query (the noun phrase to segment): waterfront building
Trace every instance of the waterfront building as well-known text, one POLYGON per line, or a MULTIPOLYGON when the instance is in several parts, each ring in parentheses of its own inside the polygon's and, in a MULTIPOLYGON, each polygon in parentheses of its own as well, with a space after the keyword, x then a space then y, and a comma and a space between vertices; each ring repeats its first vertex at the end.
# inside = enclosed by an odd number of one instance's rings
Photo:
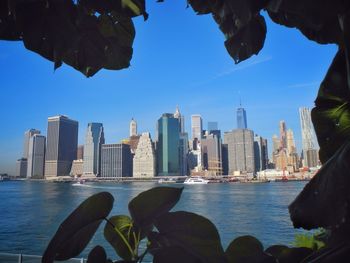
POLYGON ((132 160, 130 148, 130 145, 121 143, 119 144, 103 144, 101 150, 101 177, 106 178, 131 177, 132 175, 132 160))
POLYGON ((103 123, 89 123, 86 131, 84 149, 84 159, 83 172, 84 176, 99 176, 101 171, 101 146, 105 143, 103 123))
POLYGON ((189 149, 188 133, 182 132, 180 134, 179 155, 180 154, 179 158, 180 174, 182 176, 186 176, 188 173, 188 161, 187 161, 189 149))
POLYGON ((228 175, 229 172, 228 167, 228 145, 223 143, 221 146, 222 148, 222 163, 223 175, 228 175))
POLYGON ((268 153, 267 140, 258 135, 255 135, 254 138, 254 145, 255 165, 255 170, 258 171, 264 170, 267 169, 268 165, 268 153))
POLYGON ((240 106, 241 107, 237 108, 236 116, 237 118, 237 129, 247 129, 247 119, 246 112, 244 108, 240 106))
POLYGON ((246 129, 236 129, 229 132, 224 132, 224 143, 228 145, 228 171, 230 175, 231 175, 237 172, 255 173, 255 167, 254 144, 254 134, 252 130, 246 129))
POLYGON ((129 133, 129 135, 130 137, 138 135, 137 134, 137 122, 132 118, 130 122, 129 133))
POLYGON ((180 146, 180 128, 178 119, 173 116, 175 115, 168 113, 164 113, 157 123, 158 132, 157 145, 157 157, 158 175, 161 176, 180 175, 180 146))
POLYGON ((60 115, 48 118, 47 138, 47 143, 45 163, 45 178, 63 176, 68 176, 70 172, 72 163, 75 159, 77 155, 78 129, 78 122, 74 120, 68 118, 67 116, 60 115))
POLYGON ((44 178, 45 153, 46 145, 46 137, 42 135, 38 134, 35 134, 30 138, 29 143, 28 155, 27 166, 27 178, 37 178, 35 179, 41 178, 39 179, 44 178))
POLYGON ((287 148, 287 131, 286 124, 284 120, 281 120, 279 124, 280 136, 280 148, 279 146, 280 150, 282 148, 287 148))
POLYGON ((21 158, 17 160, 16 165, 16 176, 18 177, 25 178, 27 174, 27 159, 25 158, 21 158))
MULTIPOLYGON (((312 124, 311 115, 310 109, 305 107, 300 107, 299 110, 300 121, 302 137, 302 150, 304 154, 303 156, 304 158, 304 166, 311 167, 310 165, 314 165, 314 164, 313 160, 309 162, 307 152, 309 150, 315 150, 319 148, 317 142, 315 132, 312 124)), ((318 152, 317 155, 318 157, 318 152)))
POLYGON ((290 154, 292 154, 297 152, 295 144, 293 131, 290 129, 288 129, 286 134, 287 148, 287 152, 290 154))
POLYGON ((79 145, 77 149, 77 155, 76 159, 79 160, 84 158, 84 145, 79 145))
POLYGON ((206 134, 204 138, 202 139, 201 143, 203 166, 204 169, 207 170, 210 175, 222 175, 223 173, 221 155, 221 142, 219 137, 213 134, 206 134))
POLYGON ((140 136, 133 160, 133 177, 137 177, 150 178, 156 176, 156 156, 154 146, 151 139, 150 133, 146 132, 140 136))
POLYGON ((185 121, 184 116, 180 113, 179 108, 177 105, 176 110, 174 114, 174 117, 178 119, 179 121, 180 129, 180 133, 185 133, 185 121))
POLYGON ((78 160, 73 160, 71 169, 70 174, 70 176, 77 178, 82 176, 84 172, 84 160, 82 159, 76 159, 78 160))
POLYGON ((290 175, 288 171, 271 169, 267 169, 265 170, 264 170, 257 172, 257 179, 260 180, 268 180, 272 181, 279 180, 283 180, 290 175))
POLYGON ((273 149, 273 153, 275 153, 279 151, 280 147, 280 141, 277 135, 275 133, 272 137, 273 149))
POLYGON ((196 114, 191 116, 191 121, 192 135, 192 139, 198 138, 196 139, 201 140, 202 136, 203 127, 202 126, 202 120, 201 115, 196 114))
POLYGON ((24 137, 23 154, 23 158, 28 158, 29 148, 29 144, 30 138, 36 134, 40 134, 40 130, 32 129, 29 130, 24 133, 24 137))
POLYGON ((306 153, 305 155, 307 162, 307 167, 317 167, 318 165, 319 156, 318 155, 318 150, 314 149, 309 149, 305 151, 307 152, 306 153))

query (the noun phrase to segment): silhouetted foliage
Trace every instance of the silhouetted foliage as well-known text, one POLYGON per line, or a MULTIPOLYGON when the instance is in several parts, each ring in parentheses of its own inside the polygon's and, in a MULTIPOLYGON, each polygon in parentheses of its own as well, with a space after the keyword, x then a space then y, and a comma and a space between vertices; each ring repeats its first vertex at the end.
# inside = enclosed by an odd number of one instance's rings
MULTIPOLYGON (((265 10, 273 22, 298 29, 306 38, 321 44, 337 44, 338 51, 321 85, 312 117, 320 147, 320 158, 324 166, 305 188, 291 205, 289 209, 293 223, 297 227, 308 229, 323 227, 330 233, 329 244, 308 258, 306 262, 337 262, 350 255, 350 242, 347 237, 350 233, 349 197, 348 190, 350 186, 349 176, 350 106, 350 1, 341 0, 188 0, 188 3, 198 15, 211 14, 225 36, 225 48, 237 64, 262 50, 267 30, 265 20, 261 13, 265 10)), ((132 18, 142 14, 146 20, 145 0, 0 0, 0 39, 7 40, 23 41, 25 47, 54 62, 55 70, 64 62, 88 76, 92 76, 100 69, 120 69, 128 67, 132 56, 132 45, 135 34, 132 18)), ((173 199, 167 204, 154 207, 145 214, 135 204, 130 207, 131 218, 123 217, 111 218, 110 224, 118 225, 119 237, 113 237, 108 226, 105 233, 107 239, 116 246, 116 252, 121 253, 119 243, 124 242, 123 255, 126 260, 139 258, 136 249, 140 240, 145 236, 150 238, 169 241, 161 232, 154 234, 151 228, 164 216, 170 216, 168 212, 178 199, 173 199), (127 232, 122 228, 124 224, 133 226, 127 232), (128 247, 124 240, 130 242, 128 247)), ((180 255, 191 262, 202 261, 206 254, 198 254, 197 247, 187 250, 182 246, 173 245, 155 254, 155 261, 159 262, 170 254, 180 255)), ((68 256, 81 250, 82 243, 75 248, 65 247, 57 240, 45 259, 68 256)), ((284 255, 294 255, 298 250, 287 250, 281 246, 272 250, 280 255, 280 262, 284 261, 284 255)), ((90 237, 97 224, 92 222, 85 237, 90 237)), ((53 240, 66 239, 75 240, 74 236, 58 237, 53 240)), ((97 247, 95 254, 103 254, 97 247)))

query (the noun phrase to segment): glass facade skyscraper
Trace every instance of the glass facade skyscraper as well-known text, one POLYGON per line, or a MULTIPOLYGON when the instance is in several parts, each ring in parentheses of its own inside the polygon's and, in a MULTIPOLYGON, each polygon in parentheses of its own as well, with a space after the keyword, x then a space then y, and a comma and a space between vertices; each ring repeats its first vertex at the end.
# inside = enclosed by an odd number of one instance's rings
POLYGON ((172 115, 174 114, 164 113, 157 123, 158 135, 157 152, 158 176, 173 176, 180 175, 180 127, 179 120, 172 115))
POLYGON ((84 151, 84 166, 83 164, 84 175, 91 176, 96 176, 100 175, 101 170, 100 165, 101 167, 101 145, 105 143, 104 135, 104 131, 102 123, 89 123, 87 128, 85 140, 84 151))
POLYGON ((241 107, 237 109, 237 129, 247 129, 247 121, 246 112, 244 108, 242 107, 241 107))
POLYGON ((201 140, 202 136, 202 132, 203 128, 202 123, 202 119, 200 115, 196 114, 197 115, 192 115, 191 117, 192 135, 192 139, 198 138, 196 139, 201 140))
POLYGON ((45 166, 45 177, 68 176, 71 169, 72 161, 76 158, 77 154, 78 130, 78 121, 72 120, 65 116, 60 115, 48 118, 47 141, 46 155, 45 166))
POLYGON ((127 144, 120 143, 122 144, 103 144, 101 151, 101 177, 108 177, 106 178, 115 177, 132 177, 132 159, 131 155, 130 146, 127 144))
POLYGON ((36 134, 30 138, 29 143, 28 161, 27 166, 27 178, 43 178, 44 176, 45 153, 45 149, 46 137, 42 135, 36 134))

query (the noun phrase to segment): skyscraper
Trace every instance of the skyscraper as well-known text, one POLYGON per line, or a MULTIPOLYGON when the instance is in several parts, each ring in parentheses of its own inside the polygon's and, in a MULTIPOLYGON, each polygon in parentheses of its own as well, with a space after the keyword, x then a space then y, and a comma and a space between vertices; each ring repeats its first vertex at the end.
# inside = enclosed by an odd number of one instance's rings
POLYGON ((257 171, 261 171, 267 169, 268 163, 268 155, 267 140, 258 135, 255 135, 254 138, 254 145, 255 165, 255 170, 257 171))
POLYGON ((224 133, 224 143, 228 145, 228 166, 229 174, 233 175, 232 174, 237 171, 251 173, 255 173, 255 167, 254 144, 254 135, 253 131, 246 129, 236 129, 232 131, 224 133))
POLYGON ((222 152, 221 145, 221 141, 219 137, 217 135, 213 134, 206 134, 206 136, 202 139, 201 144, 202 152, 203 168, 207 170, 208 170, 211 175, 222 175, 223 171, 222 166, 222 161, 221 156, 222 152))
POLYGON ((133 160, 133 177, 154 177, 156 174, 156 158, 155 151, 151 138, 150 133, 146 132, 140 136, 140 137, 135 153, 133 160))
POLYGON ((310 165, 314 165, 314 160, 308 160, 308 156, 312 156, 309 154, 307 154, 308 151, 318 149, 318 145, 316 140, 316 136, 314 130, 311 119, 311 114, 310 109, 305 107, 300 107, 299 110, 301 128, 302 138, 302 147, 304 159, 304 165, 309 167, 313 167, 310 165))
POLYGON ((207 127, 209 134, 211 131, 218 130, 218 122, 216 122, 211 121, 209 122, 208 123, 208 127, 207 127))
POLYGON ((101 151, 101 177, 132 177, 132 164, 130 146, 127 144, 120 143, 122 144, 103 144, 101 151))
POLYGON ((101 146, 105 143, 104 134, 103 123, 89 123, 86 132, 84 148, 84 155, 83 174, 87 176, 99 176, 101 171, 101 146))
POLYGON ((272 137, 273 149, 273 153, 275 153, 279 151, 280 147, 280 141, 277 135, 275 133, 272 137))
POLYGON ((202 129, 203 131, 202 124, 202 119, 200 115, 196 114, 194 115, 192 115, 191 118, 192 135, 192 139, 198 138, 196 139, 201 140, 202 136, 202 129))
POLYGON ((180 153, 180 129, 179 122, 177 118, 175 118, 173 114, 164 113, 157 123, 158 133, 157 146, 157 155, 158 175, 161 176, 176 175, 180 175, 180 159, 179 161, 180 153))
POLYGON ((28 158, 29 146, 29 142, 30 138, 36 134, 40 134, 40 131, 35 129, 31 129, 27 131, 24 133, 24 137, 23 154, 23 158, 28 158))
POLYGON ((129 135, 130 137, 132 136, 136 136, 137 134, 137 123, 132 117, 132 121, 131 119, 130 124, 129 135))
POLYGON ((65 176, 69 175, 71 169, 72 161, 76 158, 77 154, 78 128, 78 122, 74 120, 69 119, 67 116, 59 115, 60 116, 48 117, 47 142, 45 166, 45 177, 65 176))
POLYGON ((184 116, 181 114, 178 106, 176 106, 176 110, 174 114, 174 117, 178 119, 179 120, 180 128, 180 132, 183 133, 185 132, 185 123, 184 116))
POLYGON ((27 164, 27 178, 44 178, 44 169, 45 159, 46 137, 42 135, 36 134, 30 138, 29 143, 28 161, 27 164))
POLYGON ((288 154, 293 154, 297 152, 295 144, 293 131, 290 129, 288 129, 286 133, 287 150, 288 154))
POLYGON ((237 129, 247 129, 247 121, 246 112, 244 108, 243 107, 239 107, 238 109, 237 107, 237 129))
POLYGON ((280 148, 285 149, 283 148, 287 148, 287 133, 286 135, 287 130, 286 125, 284 120, 281 120, 279 124, 280 136, 280 148))

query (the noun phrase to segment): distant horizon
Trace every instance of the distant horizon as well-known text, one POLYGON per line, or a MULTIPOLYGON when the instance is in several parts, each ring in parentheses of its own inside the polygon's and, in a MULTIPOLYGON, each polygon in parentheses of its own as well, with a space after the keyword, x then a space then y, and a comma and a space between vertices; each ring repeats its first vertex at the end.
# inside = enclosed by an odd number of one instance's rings
POLYGON ((182 3, 165 1, 164 3, 149 2, 147 7, 150 17, 145 23, 142 18, 135 19, 136 37, 134 44, 134 53, 130 68, 119 71, 100 70, 94 77, 87 79, 79 72, 65 65, 54 72, 53 64, 36 54, 25 49, 22 42, 0 41, 0 66, 2 70, 2 89, 3 94, 0 137, 0 172, 14 173, 16 160, 21 157, 24 131, 34 127, 46 135, 47 117, 61 113, 79 121, 79 144, 83 144, 86 127, 89 122, 100 122, 104 124, 107 142, 113 142, 128 137, 129 122, 132 117, 137 121, 139 132, 149 131, 154 139, 156 121, 163 112, 174 112, 177 104, 185 118, 185 128, 190 131, 190 113, 200 113, 206 126, 208 121, 217 121, 221 131, 228 131, 236 127, 236 117, 235 112, 241 101, 247 112, 248 128, 269 141, 269 154, 271 154, 271 136, 278 133, 278 122, 285 119, 288 128, 293 130, 299 154, 301 143, 301 134, 298 107, 312 108, 319 86, 327 71, 337 50, 336 45, 320 45, 308 40, 298 30, 280 26, 274 23, 264 14, 267 20, 267 36, 264 47, 258 55, 236 65, 224 47, 224 37, 210 16, 196 16, 192 10, 182 3))

